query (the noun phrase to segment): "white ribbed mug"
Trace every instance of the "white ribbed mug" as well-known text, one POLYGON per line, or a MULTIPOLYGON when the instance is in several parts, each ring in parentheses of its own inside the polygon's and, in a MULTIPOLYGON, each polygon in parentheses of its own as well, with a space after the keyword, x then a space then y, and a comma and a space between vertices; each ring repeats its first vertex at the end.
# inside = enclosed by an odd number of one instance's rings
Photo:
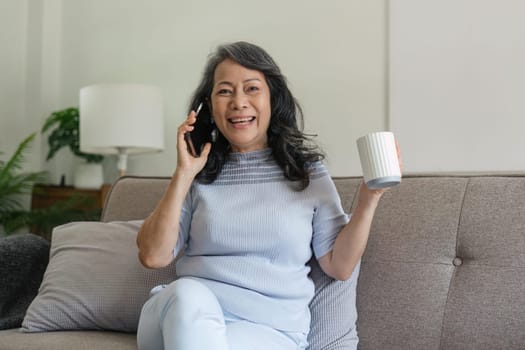
POLYGON ((357 139, 357 145, 362 169, 365 183, 371 189, 377 189, 390 187, 401 183, 401 173, 396 144, 395 138, 393 132, 375 132, 361 137, 357 139))

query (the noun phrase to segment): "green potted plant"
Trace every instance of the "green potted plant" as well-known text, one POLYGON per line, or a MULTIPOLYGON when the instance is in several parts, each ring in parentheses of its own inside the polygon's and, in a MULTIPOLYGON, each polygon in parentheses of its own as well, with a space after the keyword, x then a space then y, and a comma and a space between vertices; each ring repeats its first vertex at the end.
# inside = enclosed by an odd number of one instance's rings
POLYGON ((50 160, 58 151, 64 147, 68 147, 73 154, 85 160, 85 163, 76 166, 74 183, 75 187, 82 188, 98 188, 103 184, 101 162, 105 159, 103 155, 83 153, 80 149, 80 134, 79 130, 80 120, 79 109, 76 107, 70 107, 65 109, 54 112, 46 119, 42 129, 42 134, 51 131, 48 137, 48 141, 49 149, 46 160, 50 160))
MULTIPOLYGON (((34 172, 20 173, 24 159, 24 153, 29 147, 36 134, 30 134, 18 147, 12 156, 6 161, 0 160, 0 223, 6 234, 12 233, 32 220, 31 213, 25 209, 21 201, 22 196, 30 194, 34 183, 45 179, 45 172, 34 172)), ((0 156, 4 153, 0 151, 0 156)))
MULTIPOLYGON (((41 171, 39 172, 21 172, 22 166, 25 159, 24 155, 30 146, 35 136, 34 132, 24 140, 18 147, 12 156, 6 161, 0 160, 0 228, 8 235, 14 233, 18 230, 26 226, 34 228, 44 237, 49 239, 51 231, 54 227, 71 221, 86 220, 98 220, 101 211, 93 210, 82 210, 82 205, 87 203, 85 198, 78 197, 72 198, 45 208, 33 210, 27 210, 22 203, 23 196, 30 194, 35 190, 33 185, 46 179, 46 173, 41 171)), ((0 151, 0 155, 4 154, 0 151)))

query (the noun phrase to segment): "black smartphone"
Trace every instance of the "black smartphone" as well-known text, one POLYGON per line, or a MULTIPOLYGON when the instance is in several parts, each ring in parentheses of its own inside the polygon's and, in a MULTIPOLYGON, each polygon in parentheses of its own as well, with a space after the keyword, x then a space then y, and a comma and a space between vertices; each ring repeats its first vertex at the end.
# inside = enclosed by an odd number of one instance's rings
POLYGON ((185 133, 184 137, 189 151, 194 157, 199 157, 203 146, 208 142, 212 142, 212 136, 213 126, 211 120, 211 115, 208 104, 204 101, 199 104, 196 111, 196 121, 193 125, 194 129, 190 132, 185 133))

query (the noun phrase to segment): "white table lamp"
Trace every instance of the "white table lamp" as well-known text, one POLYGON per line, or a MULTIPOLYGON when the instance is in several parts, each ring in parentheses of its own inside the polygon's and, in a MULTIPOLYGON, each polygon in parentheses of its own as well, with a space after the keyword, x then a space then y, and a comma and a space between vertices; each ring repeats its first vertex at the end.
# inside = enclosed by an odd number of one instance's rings
POLYGON ((80 91, 80 106, 79 110, 80 116, 80 150, 85 153, 108 154, 118 154, 118 168, 120 176, 124 175, 127 167, 127 155, 132 154, 161 151, 164 147, 164 137, 163 102, 160 88, 152 86, 133 84, 101 84, 84 87, 80 91))

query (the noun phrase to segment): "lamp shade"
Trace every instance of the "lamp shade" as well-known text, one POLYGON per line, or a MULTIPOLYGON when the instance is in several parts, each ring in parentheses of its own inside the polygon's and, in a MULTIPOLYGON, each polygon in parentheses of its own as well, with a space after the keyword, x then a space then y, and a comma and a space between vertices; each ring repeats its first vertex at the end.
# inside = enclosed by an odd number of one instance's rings
POLYGON ((99 84, 85 87, 80 90, 80 133, 79 138, 81 151, 86 153, 109 154, 132 154, 148 152, 157 152, 164 149, 164 136, 163 103, 161 91, 159 87, 136 84, 99 84))

